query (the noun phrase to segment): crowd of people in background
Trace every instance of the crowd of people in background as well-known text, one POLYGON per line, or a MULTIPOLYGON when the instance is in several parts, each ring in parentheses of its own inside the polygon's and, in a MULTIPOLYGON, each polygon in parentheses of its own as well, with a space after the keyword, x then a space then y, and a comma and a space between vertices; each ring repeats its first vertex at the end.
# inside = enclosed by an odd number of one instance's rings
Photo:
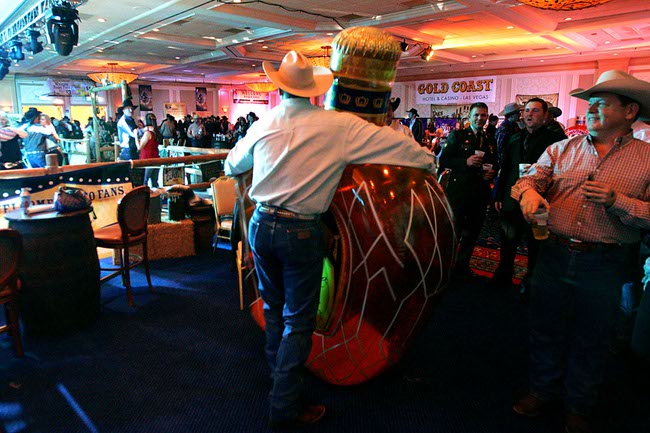
MULTIPOLYGON (((102 146, 112 145, 116 142, 125 143, 120 135, 119 122, 123 122, 121 131, 133 139, 128 146, 129 150, 120 155, 121 160, 150 158, 155 152, 146 149, 153 149, 154 137, 156 146, 163 144, 184 145, 205 148, 216 147, 230 149, 245 136, 252 123, 259 119, 254 112, 248 113, 246 117, 239 117, 233 125, 226 116, 208 116, 203 118, 196 114, 177 118, 168 113, 160 124, 153 113, 142 113, 143 118, 132 118, 133 111, 138 108, 128 99, 117 109, 115 118, 108 116, 96 118, 99 130, 97 135, 102 146)), ((61 146, 61 140, 73 140, 88 139, 92 161, 96 161, 96 150, 95 119, 88 117, 86 124, 82 126, 80 121, 64 115, 61 119, 53 118, 31 106, 24 114, 21 120, 13 124, 5 113, 0 112, 0 170, 46 167, 46 154, 56 154, 59 165, 69 163, 61 146)), ((148 173, 155 178, 155 172, 148 173)))

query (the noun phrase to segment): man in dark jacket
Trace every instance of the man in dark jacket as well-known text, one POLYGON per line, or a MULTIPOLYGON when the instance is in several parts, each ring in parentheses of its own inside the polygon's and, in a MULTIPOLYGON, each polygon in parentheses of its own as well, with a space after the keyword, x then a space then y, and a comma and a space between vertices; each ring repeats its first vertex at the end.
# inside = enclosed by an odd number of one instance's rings
POLYGON ((539 244, 532 235, 532 231, 523 217, 518 203, 510 197, 510 189, 516 182, 539 157, 549 145, 566 138, 565 135, 549 130, 545 124, 548 108, 547 102, 539 98, 531 98, 525 106, 523 117, 526 128, 512 136, 504 148, 503 159, 495 201, 495 208, 500 214, 500 263, 490 284, 494 287, 511 287, 514 270, 514 264, 518 242, 525 233, 527 237, 528 251, 528 271, 522 283, 522 294, 526 293, 525 288, 532 277, 534 266, 536 260, 539 244))
POLYGON ((494 157, 490 149, 494 147, 493 140, 482 130, 488 118, 488 106, 484 103, 480 102, 470 105, 470 127, 465 129, 457 130, 450 133, 445 146, 440 155, 440 170, 451 169, 451 173, 446 191, 451 206, 454 213, 456 233, 460 240, 460 246, 455 271, 458 276, 473 276, 469 265, 473 250, 481 230, 487 207, 490 201, 490 184, 498 168, 494 157))
POLYGON ((422 121, 419 118, 418 112, 415 108, 411 108, 407 113, 409 120, 409 128, 413 134, 413 138, 421 145, 422 145, 424 137, 424 130, 422 121))

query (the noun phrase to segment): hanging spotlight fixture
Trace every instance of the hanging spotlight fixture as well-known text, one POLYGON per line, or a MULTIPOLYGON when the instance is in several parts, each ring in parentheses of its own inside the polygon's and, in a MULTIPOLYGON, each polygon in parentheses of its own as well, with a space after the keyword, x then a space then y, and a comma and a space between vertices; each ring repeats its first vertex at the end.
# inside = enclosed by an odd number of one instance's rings
POLYGON ((25 56, 22 50, 23 44, 19 39, 15 38, 8 42, 9 52, 9 57, 15 61, 20 61, 25 59, 25 56))
POLYGON ((48 41, 53 44, 56 51, 59 55, 67 56, 71 53, 73 46, 78 45, 79 31, 77 21, 80 21, 78 11, 67 1, 61 1, 58 6, 53 6, 49 12, 46 25, 47 29, 48 41))
POLYGON ((38 39, 42 34, 37 30, 32 29, 28 31, 28 38, 29 38, 27 47, 28 51, 33 54, 37 54, 43 51, 43 45, 38 39))
POLYGON ((0 80, 2 80, 9 72, 9 66, 11 65, 11 61, 8 59, 6 51, 0 49, 0 80))
POLYGON ((406 52, 408 50, 409 46, 405 39, 400 43, 400 47, 402 52, 406 52))
POLYGON ((428 61, 430 61, 434 54, 434 52, 433 48, 429 45, 428 44, 420 54, 420 56, 423 60, 428 61))

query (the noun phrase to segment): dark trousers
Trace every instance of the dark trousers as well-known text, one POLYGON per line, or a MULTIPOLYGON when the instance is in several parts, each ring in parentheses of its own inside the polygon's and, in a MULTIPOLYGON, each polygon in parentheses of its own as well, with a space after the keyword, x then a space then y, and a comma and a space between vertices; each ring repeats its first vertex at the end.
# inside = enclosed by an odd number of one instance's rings
POLYGON ((514 264, 518 245, 523 236, 525 237, 528 247, 528 264, 527 273, 523 280, 525 285, 532 280, 535 263, 537 259, 539 248, 539 241, 535 240, 530 226, 518 209, 513 211, 502 211, 500 215, 500 260, 499 265, 495 273, 495 278, 506 280, 511 280, 514 273, 514 264))
POLYGON ((451 202, 452 208, 454 213, 456 233, 460 241, 456 265, 457 269, 464 271, 469 269, 470 260, 477 240, 480 234, 489 201, 487 197, 483 199, 479 198, 467 200, 461 202, 451 202))

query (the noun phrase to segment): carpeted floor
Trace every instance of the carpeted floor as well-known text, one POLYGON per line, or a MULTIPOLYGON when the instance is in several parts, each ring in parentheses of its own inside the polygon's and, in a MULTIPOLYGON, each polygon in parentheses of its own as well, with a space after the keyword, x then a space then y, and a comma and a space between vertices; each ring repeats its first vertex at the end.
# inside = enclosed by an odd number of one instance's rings
MULTIPOLYGON (((239 311, 235 276, 228 267, 228 250, 217 254, 157 261, 152 264, 156 294, 149 294, 140 269, 135 272, 137 310, 130 309, 116 279, 103 286, 102 297, 106 304, 93 326, 60 337, 25 337, 26 357, 14 359, 6 336, 0 339, 0 431, 10 433, 61 433, 94 432, 109 433, 266 432, 266 397, 270 384, 263 358, 264 335, 245 311, 239 311)), ((363 385, 339 388, 308 376, 308 398, 325 402, 329 410, 323 422, 305 431, 322 432, 558 433, 563 430, 560 410, 536 420, 520 418, 510 410, 514 399, 526 390, 526 307, 506 292, 493 293, 479 284, 450 287, 424 331, 401 362, 389 372, 363 385)), ((642 385, 621 358, 612 358, 603 402, 598 411, 598 432, 637 433, 650 431, 648 384, 642 385)))

